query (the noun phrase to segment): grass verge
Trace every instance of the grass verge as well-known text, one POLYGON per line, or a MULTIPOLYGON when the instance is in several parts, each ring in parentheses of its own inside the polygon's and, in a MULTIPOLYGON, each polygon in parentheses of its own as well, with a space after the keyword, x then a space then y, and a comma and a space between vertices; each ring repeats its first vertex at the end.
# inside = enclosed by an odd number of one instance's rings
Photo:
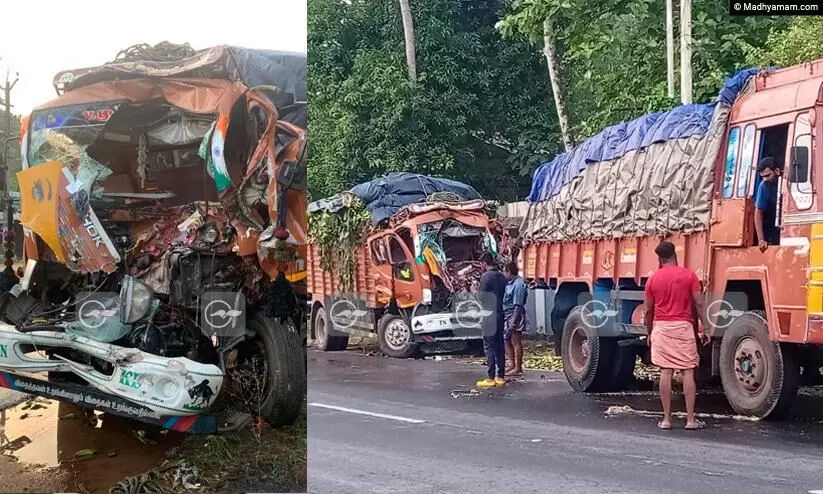
POLYGON ((198 492, 219 493, 254 492, 307 492, 307 436, 306 413, 305 408, 294 425, 275 429, 267 426, 257 430, 243 430, 237 433, 190 438, 179 453, 198 469, 203 489, 198 492))

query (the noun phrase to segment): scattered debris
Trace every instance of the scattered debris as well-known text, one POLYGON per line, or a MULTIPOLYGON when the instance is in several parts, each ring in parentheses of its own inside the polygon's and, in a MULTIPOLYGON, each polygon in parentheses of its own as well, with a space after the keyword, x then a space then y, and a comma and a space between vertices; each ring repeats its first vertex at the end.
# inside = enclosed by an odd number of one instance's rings
POLYGON ((141 429, 141 430, 132 429, 135 436, 141 443, 149 445, 152 445, 156 444, 156 441, 147 438, 146 435, 146 431, 141 429))
POLYGON ((73 455, 73 459, 85 459, 96 455, 97 451, 92 449, 86 449, 78 451, 73 455))
POLYGON ((534 443, 538 443, 542 442, 542 439, 532 439, 531 442, 534 443))
POLYGON ((76 418, 75 414, 74 413, 70 413, 59 417, 59 420, 67 420, 76 418))
POLYGON ((469 397, 477 396, 481 394, 478 390, 474 389, 464 390, 459 389, 457 390, 452 390, 450 394, 452 398, 469 397))
POLYGON ((165 480, 170 482, 173 488, 179 487, 189 490, 201 488, 201 484, 197 482, 198 470, 183 459, 172 462, 167 460, 160 465, 149 471, 137 476, 127 478, 114 486, 109 490, 109 494, 159 494, 167 491, 161 487, 161 481, 165 480))
MULTIPOLYGON (((604 413, 608 416, 627 414, 632 414, 647 417, 660 417, 664 414, 662 412, 641 410, 636 410, 627 405, 615 405, 607 408, 604 413)), ((760 418, 747 416, 725 414, 707 413, 695 413, 696 418, 707 418, 719 420, 726 420, 749 421, 753 422, 760 421, 760 418)), ((685 418, 687 413, 680 411, 672 412, 672 416, 678 418, 685 418)))

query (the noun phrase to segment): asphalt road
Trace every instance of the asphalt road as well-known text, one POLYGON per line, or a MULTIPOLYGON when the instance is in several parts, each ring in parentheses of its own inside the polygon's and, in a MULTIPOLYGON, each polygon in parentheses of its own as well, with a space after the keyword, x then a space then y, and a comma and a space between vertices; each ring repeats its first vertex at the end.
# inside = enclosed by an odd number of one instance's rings
MULTIPOLYGON (((405 493, 629 493, 805 493, 823 489, 823 417, 823 399, 801 399, 798 409, 808 411, 793 421, 781 423, 750 422, 733 417, 723 396, 713 392, 698 396, 698 411, 716 414, 705 417, 709 428, 699 431, 656 429, 659 401, 650 393, 590 396, 572 393, 561 373, 529 373, 525 381, 478 395, 467 394, 485 369, 458 361, 400 360, 343 353, 309 352, 309 493, 405 493), (613 408, 627 413, 607 414, 613 408)), ((675 406, 682 406, 682 399, 675 398, 675 406)))

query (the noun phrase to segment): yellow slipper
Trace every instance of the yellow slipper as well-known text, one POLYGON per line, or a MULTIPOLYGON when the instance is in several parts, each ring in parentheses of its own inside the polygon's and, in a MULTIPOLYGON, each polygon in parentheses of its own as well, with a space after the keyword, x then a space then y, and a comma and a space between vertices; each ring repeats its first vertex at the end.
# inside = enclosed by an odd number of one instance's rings
POLYGON ((494 387, 496 384, 495 380, 494 380, 487 378, 479 381, 476 384, 477 387, 486 388, 490 387, 494 387))
POLYGON ((504 386, 506 383, 505 379, 497 377, 494 381, 496 386, 504 386))

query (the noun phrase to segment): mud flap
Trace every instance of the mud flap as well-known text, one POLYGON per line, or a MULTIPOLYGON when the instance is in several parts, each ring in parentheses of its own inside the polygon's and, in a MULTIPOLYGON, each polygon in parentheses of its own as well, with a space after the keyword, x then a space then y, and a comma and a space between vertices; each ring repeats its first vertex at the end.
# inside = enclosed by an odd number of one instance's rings
POLYGON ((125 418, 136 420, 168 429, 191 434, 210 434, 218 431, 218 417, 206 415, 178 416, 160 416, 150 409, 141 405, 132 403, 124 399, 103 393, 78 385, 67 383, 56 383, 17 375, 7 372, 0 372, 0 386, 19 392, 57 400, 85 408, 98 410, 125 418))

